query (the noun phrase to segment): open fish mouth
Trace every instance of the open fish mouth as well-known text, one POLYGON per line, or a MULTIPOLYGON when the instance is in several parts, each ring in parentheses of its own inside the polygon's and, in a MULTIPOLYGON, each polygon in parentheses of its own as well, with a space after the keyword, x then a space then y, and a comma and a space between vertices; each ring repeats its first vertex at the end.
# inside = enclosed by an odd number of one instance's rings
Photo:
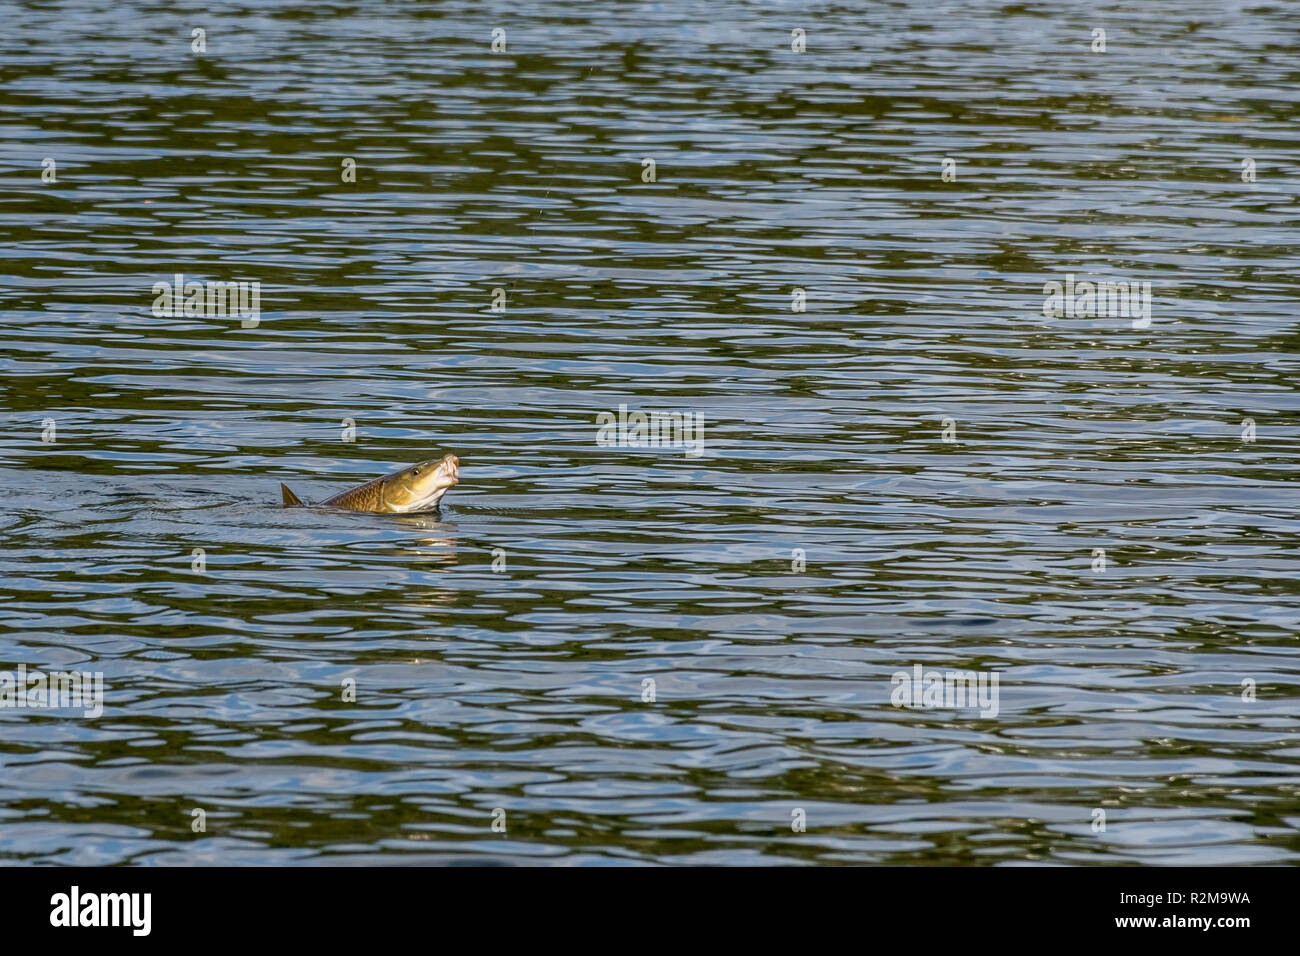
POLYGON ((437 506, 444 494, 459 482, 459 459, 453 455, 447 455, 429 472, 420 473, 426 466, 418 466, 411 478, 412 482, 419 482, 419 490, 414 498, 405 504, 394 509, 406 513, 430 509, 437 506))

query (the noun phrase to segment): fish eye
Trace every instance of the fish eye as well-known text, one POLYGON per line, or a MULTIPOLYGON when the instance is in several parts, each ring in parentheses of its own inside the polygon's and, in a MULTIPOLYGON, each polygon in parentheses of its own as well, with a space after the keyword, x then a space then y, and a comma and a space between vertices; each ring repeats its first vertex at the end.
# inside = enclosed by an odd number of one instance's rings
POLYGON ((421 468, 417 467, 413 470, 413 474, 418 476, 421 472, 421 468))

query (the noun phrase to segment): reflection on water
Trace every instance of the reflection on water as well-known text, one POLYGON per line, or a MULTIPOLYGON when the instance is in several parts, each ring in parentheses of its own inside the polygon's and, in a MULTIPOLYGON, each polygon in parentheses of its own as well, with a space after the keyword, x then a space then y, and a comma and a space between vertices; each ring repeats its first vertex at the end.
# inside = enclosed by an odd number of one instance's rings
POLYGON ((0 323, 4 428, 0 430, 0 667, 103 673, 103 716, 0 707, 0 856, 9 861, 270 863, 423 861, 785 863, 1294 863, 1300 856, 1297 497, 1296 52, 1289 7, 1196 1, 1160 11, 1103 2, 1086 17, 1048 5, 953 2, 791 6, 757 2, 518 6, 461 2, 213 9, 72 1, 53 8, 15 5, 0 37, 0 323), (309 502, 444 451, 461 456, 461 480, 436 515, 390 516, 279 507, 281 481, 309 502), (180 273, 196 282, 260 282, 258 324, 214 314, 154 315, 152 287, 180 273), (1151 283, 1150 325, 1107 313, 1044 314, 1045 284, 1069 278, 1151 283), (621 408, 702 422, 703 454, 598 441, 597 423, 621 408), (973 711, 951 696, 965 673, 998 685, 997 714, 973 711), (897 674, 918 677, 917 707, 896 705, 897 674), (206 28, 207 52, 190 52, 193 26, 206 28), (1091 52, 1094 25, 1107 29, 1106 53, 1091 52))

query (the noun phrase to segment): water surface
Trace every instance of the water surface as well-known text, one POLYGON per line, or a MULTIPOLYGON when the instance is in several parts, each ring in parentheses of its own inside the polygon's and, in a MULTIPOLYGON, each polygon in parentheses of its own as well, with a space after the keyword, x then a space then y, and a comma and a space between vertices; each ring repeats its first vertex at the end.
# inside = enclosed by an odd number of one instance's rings
POLYGON ((104 714, 0 709, 0 860, 84 864, 436 862, 801 864, 1292 864, 1300 860, 1297 224, 1300 76, 1293 8, 1271 3, 575 3, 70 3, 0 3, 0 668, 102 672, 104 714), (462 480, 437 515, 391 517, 279 508, 280 481, 309 501, 445 451, 460 455, 462 480), (1152 282, 1152 322, 1043 316, 1043 283, 1068 276, 1152 282), (915 667, 999 675, 999 713, 893 707, 891 674, 915 667), (705 451, 598 446, 595 417, 620 406, 702 415, 705 451), (261 320, 153 315, 154 282, 259 280, 261 320))

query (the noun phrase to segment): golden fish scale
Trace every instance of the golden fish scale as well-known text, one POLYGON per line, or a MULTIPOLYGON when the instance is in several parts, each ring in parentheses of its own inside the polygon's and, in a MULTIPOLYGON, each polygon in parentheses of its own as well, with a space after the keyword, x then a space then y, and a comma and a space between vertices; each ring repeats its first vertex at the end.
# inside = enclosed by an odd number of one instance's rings
POLYGON ((384 476, 338 494, 322 502, 322 505, 331 506, 354 510, 378 511, 385 510, 382 494, 383 484, 388 476, 384 476))

